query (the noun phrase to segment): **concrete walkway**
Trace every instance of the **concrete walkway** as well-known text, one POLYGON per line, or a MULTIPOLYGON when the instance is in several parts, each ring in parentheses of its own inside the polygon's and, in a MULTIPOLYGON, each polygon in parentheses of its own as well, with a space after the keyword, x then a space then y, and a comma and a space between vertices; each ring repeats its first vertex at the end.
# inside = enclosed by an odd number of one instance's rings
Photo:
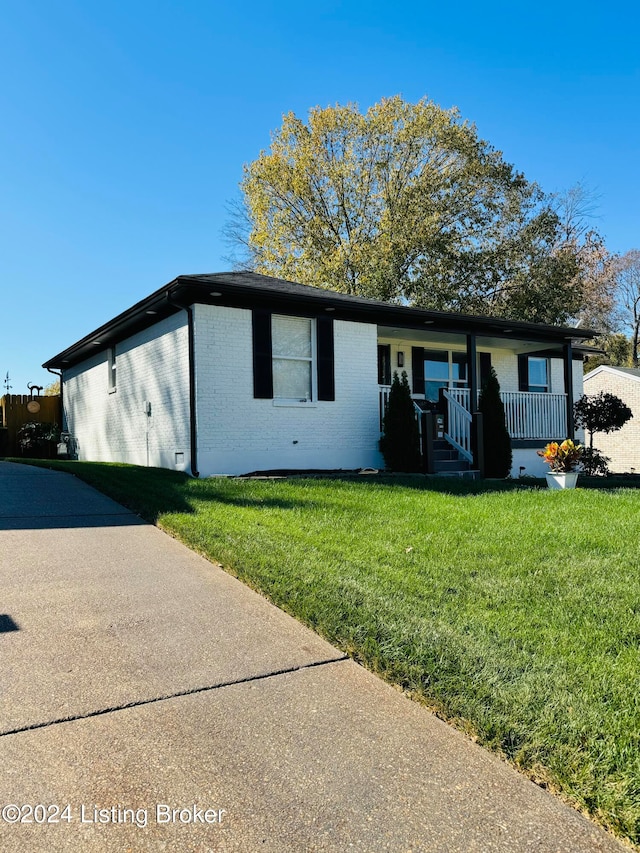
POLYGON ((69 475, 0 462, 0 811, 0 849, 15 851, 265 851, 383 851, 581 853, 627 849, 578 814, 363 669, 229 575, 69 475))

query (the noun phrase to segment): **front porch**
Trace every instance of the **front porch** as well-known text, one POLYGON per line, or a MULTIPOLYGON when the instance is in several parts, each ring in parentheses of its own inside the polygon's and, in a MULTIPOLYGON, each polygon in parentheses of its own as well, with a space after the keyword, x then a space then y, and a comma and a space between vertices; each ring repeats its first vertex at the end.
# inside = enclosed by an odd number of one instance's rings
POLYGON ((446 441, 448 449, 457 453, 462 466, 483 472, 482 443, 482 417, 478 410, 480 388, 493 366, 500 382, 501 396, 505 409, 505 418, 514 453, 514 472, 537 474, 538 462, 536 451, 549 441, 574 437, 573 402, 582 392, 582 355, 574 350, 572 340, 558 329, 558 335, 541 335, 538 329, 524 335, 521 329, 502 328, 503 322, 488 334, 464 333, 435 329, 409 330, 378 327, 378 374, 380 429, 390 389, 393 372, 407 372, 420 429, 425 472, 430 471, 438 461, 435 457, 443 454, 443 445, 433 443, 446 441))
MULTIPOLYGON (((512 440, 525 441, 538 440, 545 443, 552 440, 567 437, 567 393, 512 392, 501 392, 501 398, 505 407, 505 417, 507 429, 512 440)), ((446 400, 448 396, 471 415, 471 409, 468 389, 447 389, 446 400)), ((382 421, 391 385, 379 386, 379 394, 380 428, 382 432, 382 421)), ((446 412, 449 421, 455 421, 454 406, 447 405, 446 412)), ((414 397, 417 404, 421 399, 414 397)))
MULTIPOLYGON (((425 471, 437 467, 438 456, 443 456, 443 441, 469 465, 481 470, 482 464, 478 453, 474 453, 474 420, 476 432, 482 429, 480 413, 471 411, 469 390, 458 388, 441 389, 439 405, 431 406, 422 398, 413 398, 419 427, 425 471)), ((567 393, 510 392, 501 392, 501 398, 505 408, 506 427, 514 445, 524 447, 532 443, 540 448, 549 441, 562 439, 567 436, 567 393)), ((379 386, 380 429, 390 390, 390 386, 379 386)), ((448 465, 449 469, 456 470, 454 466, 448 465)), ((444 471, 448 466, 441 466, 444 471)))

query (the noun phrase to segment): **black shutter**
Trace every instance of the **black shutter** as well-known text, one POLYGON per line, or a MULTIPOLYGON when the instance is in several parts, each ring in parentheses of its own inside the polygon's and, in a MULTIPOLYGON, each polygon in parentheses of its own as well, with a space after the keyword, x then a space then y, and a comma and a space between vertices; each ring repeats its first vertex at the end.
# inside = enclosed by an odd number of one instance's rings
POLYGON ((380 344, 378 346, 378 385, 391 385, 391 347, 388 343, 384 345, 380 344))
POLYGON ((482 388, 488 379, 490 374, 491 366, 491 354, 487 352, 480 352, 479 355, 480 377, 480 388, 482 388))
POLYGON ((272 347, 271 322, 271 314, 265 311, 255 310, 252 313, 253 361, 253 372, 254 398, 267 399, 273 399, 272 347))
POLYGON ((318 399, 324 401, 335 401, 334 350, 334 334, 333 319, 325 317, 319 317, 316 322, 317 326, 317 365, 318 399))
POLYGON ((425 394, 424 364, 424 347, 412 347, 412 392, 415 394, 425 394))
POLYGON ((529 390, 529 382, 528 355, 518 355, 518 374, 519 390, 526 392, 529 390))

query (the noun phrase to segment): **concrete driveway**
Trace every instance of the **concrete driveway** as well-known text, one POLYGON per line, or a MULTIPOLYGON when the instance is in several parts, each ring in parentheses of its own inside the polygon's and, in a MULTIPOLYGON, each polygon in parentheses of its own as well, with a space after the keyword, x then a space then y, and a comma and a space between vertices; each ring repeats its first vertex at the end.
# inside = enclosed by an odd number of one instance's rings
POLYGON ((68 474, 0 462, 0 762, 0 849, 15 851, 278 851, 386 851, 579 853, 626 850, 603 831, 375 677, 232 577, 68 474))

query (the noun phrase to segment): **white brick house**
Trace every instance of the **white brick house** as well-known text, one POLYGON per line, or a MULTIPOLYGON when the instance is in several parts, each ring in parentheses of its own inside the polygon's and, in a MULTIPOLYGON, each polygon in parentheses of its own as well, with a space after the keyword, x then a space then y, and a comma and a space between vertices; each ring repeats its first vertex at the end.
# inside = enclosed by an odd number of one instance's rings
POLYGON ((640 473, 640 368, 623 368, 603 365, 596 368, 584 376, 584 393, 591 396, 603 392, 611 393, 620 398, 632 411, 632 418, 618 431, 609 434, 595 433, 593 439, 595 448, 611 459, 609 467, 613 473, 640 473))
POLYGON ((246 473, 261 470, 354 469, 384 465, 379 452, 380 414, 394 370, 407 371, 417 409, 441 411, 444 437, 467 468, 479 467, 475 440, 477 392, 490 364, 497 370, 515 457, 512 473, 541 474, 545 468, 535 452, 549 440, 573 436, 572 401, 583 393, 580 343, 594 334, 581 330, 415 309, 336 293, 251 273, 222 273, 179 277, 45 363, 45 367, 61 371, 65 426, 73 437, 80 460, 117 461, 183 470, 197 476, 246 473))

